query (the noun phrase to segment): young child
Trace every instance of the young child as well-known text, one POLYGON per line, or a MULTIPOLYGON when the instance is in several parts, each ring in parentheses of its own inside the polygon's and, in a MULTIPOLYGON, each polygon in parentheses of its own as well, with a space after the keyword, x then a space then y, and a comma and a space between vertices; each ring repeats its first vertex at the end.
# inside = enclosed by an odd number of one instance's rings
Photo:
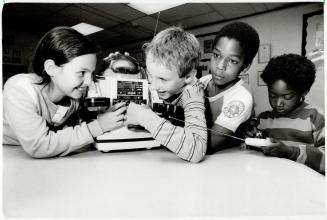
POLYGON ((160 99, 167 103, 184 107, 185 126, 175 126, 169 121, 159 116, 148 107, 132 103, 128 106, 127 113, 127 124, 140 125, 151 132, 152 136, 162 144, 182 159, 192 162, 200 162, 204 157, 206 153, 207 141, 207 136, 203 90, 200 86, 198 79, 195 77, 201 53, 200 44, 194 35, 185 31, 179 27, 171 27, 158 33, 145 49, 146 57, 146 65, 151 89, 157 92, 160 99))
POLYGON ((315 67, 313 63, 305 57, 294 54, 285 54, 271 59, 264 70, 261 76, 263 80, 268 86, 269 102, 273 111, 265 111, 258 116, 257 125, 258 130, 262 132, 263 136, 271 138, 272 144, 268 146, 263 146, 262 150, 265 155, 290 159, 306 165, 321 173, 325 173, 325 140, 324 127, 325 121, 323 112, 320 108, 307 104, 304 100, 306 95, 309 91, 315 79, 315 67))
POLYGON ((73 126, 68 126, 76 116, 81 107, 81 103, 92 80, 92 74, 96 65, 96 52, 95 48, 87 38, 72 28, 66 27, 56 27, 45 34, 39 42, 36 49, 32 65, 35 73, 23 74, 19 74, 12 77, 6 82, 3 92, 3 144, 10 145, 21 145, 26 152, 31 156, 37 158, 53 157, 58 155, 63 156, 84 146, 94 142, 93 138, 119 126, 123 125, 125 107, 121 104, 113 107, 116 111, 103 113, 95 120, 89 123, 84 122, 73 126))
POLYGON ((231 138, 212 131, 213 130, 230 135, 239 135, 241 129, 253 113, 253 97, 250 89, 246 82, 239 78, 240 74, 248 70, 258 50, 259 44, 259 38, 258 34, 254 28, 247 24, 242 22, 234 22, 226 25, 218 32, 214 40, 210 69, 211 75, 204 76, 200 79, 203 83, 205 87, 205 95, 210 106, 207 106, 207 122, 210 129, 208 141, 208 153, 212 153, 236 144, 231 138))

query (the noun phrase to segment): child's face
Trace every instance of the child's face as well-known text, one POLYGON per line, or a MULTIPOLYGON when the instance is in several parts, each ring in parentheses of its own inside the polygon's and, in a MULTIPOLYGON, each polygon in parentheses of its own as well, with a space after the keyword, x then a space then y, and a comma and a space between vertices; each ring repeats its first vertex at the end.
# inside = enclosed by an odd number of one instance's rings
POLYGON ((92 79, 92 73, 95 69, 96 63, 96 54, 87 54, 75 58, 71 60, 71 61, 60 66, 56 66, 56 72, 51 78, 53 84, 55 88, 55 94, 59 99, 67 96, 74 99, 81 99, 82 95, 86 93, 87 87, 91 85, 92 79))
POLYGON ((226 37, 221 37, 213 49, 213 54, 211 58, 211 72, 213 81, 217 85, 223 85, 237 78, 243 69, 244 60, 244 56, 242 52, 242 47, 241 49, 240 44, 237 40, 226 37))
POLYGON ((185 77, 179 77, 178 72, 174 67, 173 70, 168 69, 167 67, 160 63, 153 60, 153 58, 152 53, 148 54, 146 59, 147 73, 148 75, 151 88, 152 89, 157 91, 160 99, 166 100, 172 96, 176 94, 181 93, 183 89, 186 84, 185 79, 185 77))
POLYGON ((277 115, 284 116, 291 112, 296 108, 299 106, 301 98, 302 95, 287 86, 287 84, 282 80, 276 80, 268 89, 269 97, 269 101, 271 106, 273 110, 277 115))

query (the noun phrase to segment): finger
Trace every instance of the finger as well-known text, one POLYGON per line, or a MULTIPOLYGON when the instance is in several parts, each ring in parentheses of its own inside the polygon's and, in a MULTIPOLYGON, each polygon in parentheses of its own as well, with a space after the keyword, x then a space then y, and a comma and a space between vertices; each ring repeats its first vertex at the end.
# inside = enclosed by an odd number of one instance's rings
POLYGON ((128 111, 132 111, 130 110, 134 109, 134 111, 137 104, 133 103, 135 102, 130 102, 128 106, 126 107, 128 107, 128 111))
POLYGON ((126 113, 127 107, 125 106, 123 107, 122 107, 118 109, 115 111, 114 111, 116 115, 119 115, 124 113, 125 111, 126 113))
POLYGON ((270 142, 275 143, 279 143, 281 142, 277 139, 273 138, 268 138, 270 142))
POLYGON ((120 115, 119 115, 116 117, 117 121, 117 122, 126 120, 126 116, 122 114, 120 115))
POLYGON ((124 121, 120 121, 116 123, 116 126, 119 127, 124 125, 124 121))
POLYGON ((122 107, 126 105, 126 103, 125 102, 121 102, 116 104, 112 107, 114 107, 114 111, 121 108, 122 107))
POLYGON ((142 103, 141 106, 144 108, 151 108, 146 104, 142 103))
POLYGON ((269 153, 269 148, 265 147, 267 146, 262 146, 261 148, 263 153, 266 155, 270 154, 269 153))
POLYGON ((124 55, 128 56, 131 55, 127 52, 125 52, 124 55))

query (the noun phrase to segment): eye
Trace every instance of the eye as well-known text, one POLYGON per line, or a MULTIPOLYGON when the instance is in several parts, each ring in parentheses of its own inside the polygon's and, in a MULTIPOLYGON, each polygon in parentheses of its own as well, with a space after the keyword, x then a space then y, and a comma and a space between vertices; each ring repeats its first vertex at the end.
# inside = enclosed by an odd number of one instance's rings
POLYGON ((220 56, 220 54, 213 52, 213 57, 215 58, 219 58, 220 56))
POLYGON ((285 95, 284 98, 284 99, 289 100, 293 99, 294 97, 294 95, 292 94, 287 94, 289 95, 285 95))
POLYGON ((84 76, 86 73, 86 71, 82 70, 84 71, 80 71, 76 73, 80 76, 84 76))
POLYGON ((238 61, 233 59, 229 59, 229 62, 233 64, 238 64, 240 62, 238 61))

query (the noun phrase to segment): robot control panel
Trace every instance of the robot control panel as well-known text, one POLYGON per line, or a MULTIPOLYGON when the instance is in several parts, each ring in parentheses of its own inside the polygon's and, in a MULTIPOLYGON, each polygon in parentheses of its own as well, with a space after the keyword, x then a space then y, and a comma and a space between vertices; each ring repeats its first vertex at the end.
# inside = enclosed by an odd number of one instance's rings
POLYGON ((131 81, 117 80, 117 98, 114 98, 112 104, 114 105, 119 102, 125 102, 128 106, 129 102, 133 102, 139 104, 148 104, 147 99, 144 99, 143 94, 145 93, 144 91, 144 87, 146 87, 142 81, 131 81))

